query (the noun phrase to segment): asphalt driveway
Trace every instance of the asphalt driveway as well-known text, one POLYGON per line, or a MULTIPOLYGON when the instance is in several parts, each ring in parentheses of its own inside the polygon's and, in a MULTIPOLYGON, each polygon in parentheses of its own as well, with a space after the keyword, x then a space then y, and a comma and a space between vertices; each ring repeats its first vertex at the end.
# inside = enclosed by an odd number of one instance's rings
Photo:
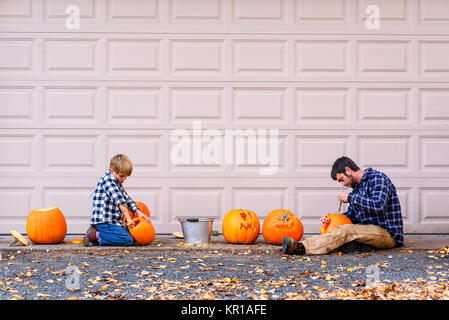
POLYGON ((347 254, 337 253, 319 256, 289 256, 281 254, 279 247, 270 251, 243 249, 235 251, 219 250, 215 248, 199 250, 140 250, 136 248, 97 248, 93 250, 74 249, 68 250, 21 250, 19 246, 16 250, 3 250, 0 264, 0 300, 17 299, 33 300, 38 299, 74 300, 119 299, 225 299, 268 299, 272 300, 301 299, 449 299, 449 250, 446 246, 438 250, 419 250, 407 248, 347 254))

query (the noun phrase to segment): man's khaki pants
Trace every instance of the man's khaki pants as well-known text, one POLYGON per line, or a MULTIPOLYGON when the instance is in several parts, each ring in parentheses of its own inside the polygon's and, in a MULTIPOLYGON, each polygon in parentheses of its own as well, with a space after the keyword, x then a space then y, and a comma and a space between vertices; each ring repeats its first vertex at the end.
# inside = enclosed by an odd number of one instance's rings
POLYGON ((322 234, 305 238, 302 242, 306 250, 306 254, 315 255, 328 253, 344 244, 354 240, 361 243, 367 244, 380 249, 389 249, 396 246, 396 241, 385 229, 375 225, 346 224, 340 226, 332 232, 327 234, 322 234))

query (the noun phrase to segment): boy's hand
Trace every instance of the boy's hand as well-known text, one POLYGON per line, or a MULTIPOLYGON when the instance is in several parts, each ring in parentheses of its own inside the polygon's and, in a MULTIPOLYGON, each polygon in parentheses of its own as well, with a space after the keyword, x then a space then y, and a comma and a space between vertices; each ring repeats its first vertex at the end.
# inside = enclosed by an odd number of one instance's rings
POLYGON ((137 215, 139 218, 140 219, 144 219, 149 222, 150 222, 150 218, 144 214, 138 209, 137 209, 135 213, 137 213, 137 215))
POLYGON ((119 207, 119 208, 123 214, 126 221, 126 223, 129 229, 130 228, 135 227, 135 223, 132 219, 129 213, 127 206, 125 205, 120 204, 119 207))
POLYGON ((127 220, 127 224, 128 228, 132 228, 135 227, 135 222, 131 219, 132 220, 127 220))

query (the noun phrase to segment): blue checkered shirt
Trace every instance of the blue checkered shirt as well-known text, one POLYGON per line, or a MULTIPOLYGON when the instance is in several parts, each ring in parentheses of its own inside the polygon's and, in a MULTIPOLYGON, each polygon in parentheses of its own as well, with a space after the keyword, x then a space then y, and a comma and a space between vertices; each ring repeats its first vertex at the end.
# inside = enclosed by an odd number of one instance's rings
POLYGON ((359 184, 353 188, 352 192, 348 196, 348 200, 349 204, 348 211, 344 214, 350 218, 353 223, 360 224, 373 224, 381 227, 387 230, 393 237, 397 241, 398 245, 403 245, 403 222, 400 203, 395 187, 389 178, 383 173, 375 170, 371 168, 367 168, 359 184))
POLYGON ((131 212, 137 211, 137 206, 133 200, 129 197, 122 184, 119 183, 114 175, 108 171, 107 171, 97 184, 93 198, 93 211, 91 219, 91 225, 94 225, 102 223, 112 224, 122 226, 126 226, 123 221, 123 215, 119 208, 120 204, 126 205, 131 212))

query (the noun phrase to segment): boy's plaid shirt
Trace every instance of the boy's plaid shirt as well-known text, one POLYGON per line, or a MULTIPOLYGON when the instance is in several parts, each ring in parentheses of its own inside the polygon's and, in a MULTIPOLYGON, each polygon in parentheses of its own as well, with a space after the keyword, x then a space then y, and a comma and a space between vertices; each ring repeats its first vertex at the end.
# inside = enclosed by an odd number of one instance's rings
POLYGON ((123 221, 123 215, 119 208, 120 204, 126 205, 131 212, 137 211, 137 206, 133 200, 129 197, 122 184, 119 183, 114 175, 108 171, 107 171, 97 184, 93 198, 93 211, 91 221, 91 225, 94 225, 102 223, 112 224, 126 227, 123 221))
POLYGON ((387 230, 393 237, 399 245, 403 245, 403 222, 400 203, 399 199, 396 193, 396 189, 389 178, 383 173, 375 170, 371 168, 367 168, 360 182, 352 191, 348 196, 348 200, 349 204, 348 211, 344 214, 350 218, 353 223, 360 224, 373 224, 381 227, 387 230))

